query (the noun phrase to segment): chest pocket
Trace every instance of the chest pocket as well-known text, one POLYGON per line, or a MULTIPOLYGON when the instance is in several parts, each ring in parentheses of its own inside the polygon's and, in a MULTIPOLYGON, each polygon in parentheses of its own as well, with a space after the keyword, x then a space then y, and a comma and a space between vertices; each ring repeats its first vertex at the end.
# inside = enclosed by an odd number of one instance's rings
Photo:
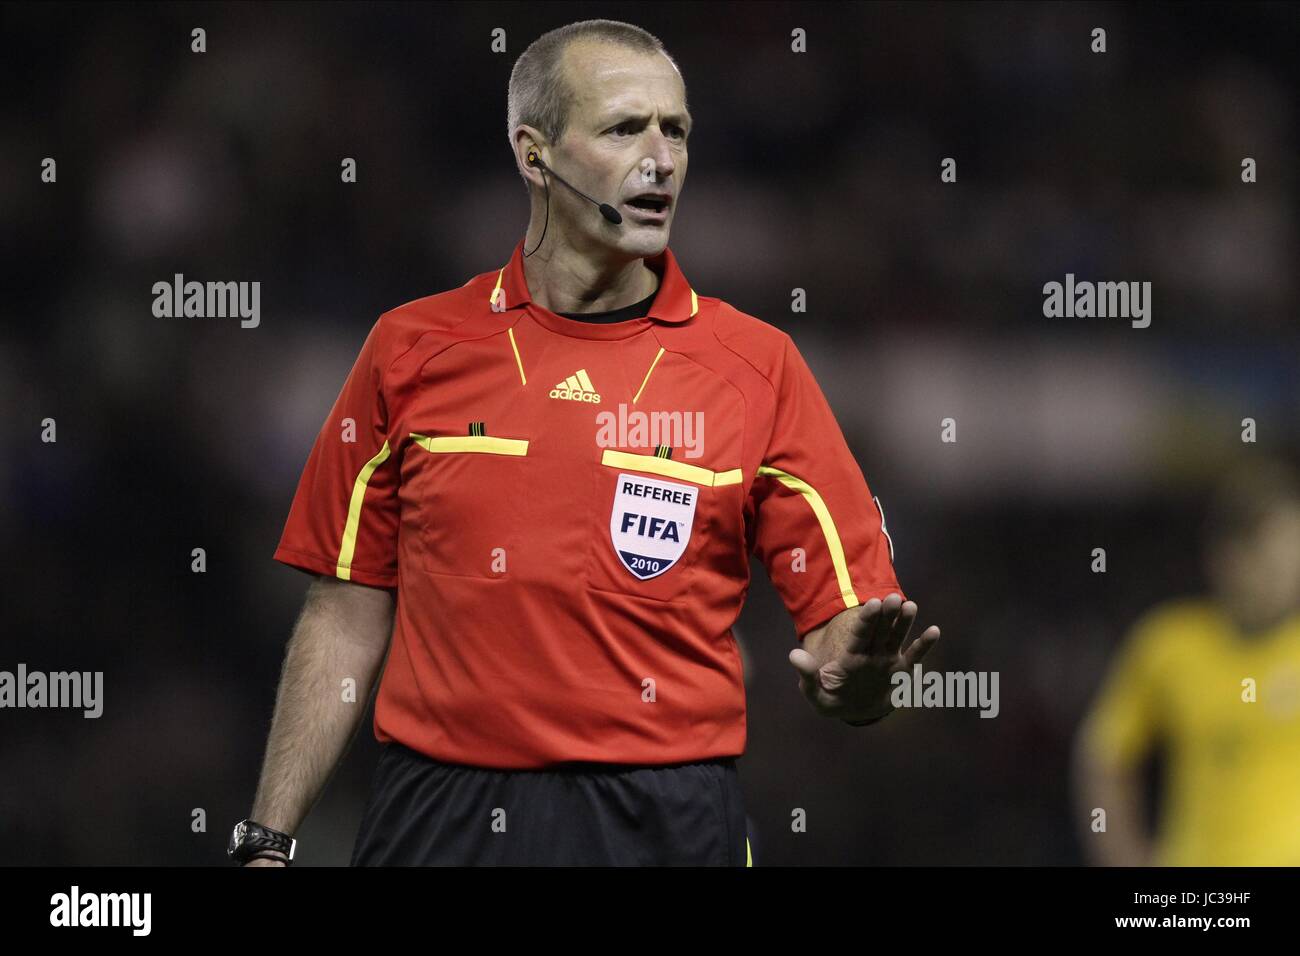
POLYGON ((511 558, 518 552, 521 531, 518 511, 521 490, 527 486, 529 440, 525 439, 472 434, 465 436, 431 436, 411 432, 411 444, 404 462, 403 481, 413 504, 422 565, 429 573, 500 579, 509 575, 511 558))
POLYGON ((606 449, 594 468, 593 491, 588 515, 590 539, 586 569, 587 584, 590 588, 637 595, 661 601, 683 600, 696 577, 696 566, 720 526, 732 527, 735 522, 725 521, 729 510, 740 508, 741 470, 716 471, 653 454, 636 454, 606 449))

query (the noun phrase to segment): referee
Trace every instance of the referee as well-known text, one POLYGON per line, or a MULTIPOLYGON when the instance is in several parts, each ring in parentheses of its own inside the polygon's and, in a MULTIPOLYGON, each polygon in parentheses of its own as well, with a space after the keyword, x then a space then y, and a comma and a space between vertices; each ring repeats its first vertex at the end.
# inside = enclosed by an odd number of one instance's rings
POLYGON ((508 259, 455 288, 387 311, 375 322, 307 460, 274 558, 315 575, 288 647, 254 808, 231 834, 230 856, 247 865, 287 865, 297 830, 347 748, 377 677, 374 734, 384 746, 352 855, 352 865, 746 865, 752 863, 736 764, 747 743, 741 658, 731 630, 747 595, 750 553, 759 557, 793 619, 801 644, 789 654, 802 691, 819 714, 861 726, 890 713, 890 674, 918 662, 939 638, 934 626, 903 646, 917 613, 897 582, 883 517, 808 366, 786 333, 692 288, 667 245, 685 179, 692 122, 681 72, 655 36, 625 22, 590 20, 551 30, 521 54, 508 83, 508 136, 531 200, 529 228, 508 259))

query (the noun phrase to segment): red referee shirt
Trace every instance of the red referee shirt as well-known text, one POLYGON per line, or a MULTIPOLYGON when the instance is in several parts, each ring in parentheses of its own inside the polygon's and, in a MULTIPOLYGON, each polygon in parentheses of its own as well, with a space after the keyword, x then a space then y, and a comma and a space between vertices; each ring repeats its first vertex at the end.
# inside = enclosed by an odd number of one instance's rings
POLYGON ((745 699, 740 658, 731 630, 748 590, 750 553, 761 559, 801 635, 847 608, 900 590, 883 517, 816 381, 789 335, 714 298, 695 295, 668 249, 646 262, 661 278, 649 316, 605 325, 566 319, 530 301, 519 243, 507 265, 476 276, 460 288, 410 302, 378 317, 307 460, 275 558, 303 570, 398 590, 393 643, 377 697, 374 733, 444 761, 498 768, 534 768, 574 760, 656 765, 744 753, 745 699))

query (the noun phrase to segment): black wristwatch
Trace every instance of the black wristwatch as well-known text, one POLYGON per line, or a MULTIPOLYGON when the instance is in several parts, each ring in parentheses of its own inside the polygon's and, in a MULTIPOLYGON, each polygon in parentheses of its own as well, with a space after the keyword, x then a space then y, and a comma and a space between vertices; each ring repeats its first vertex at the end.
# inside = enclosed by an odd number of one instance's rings
POLYGON ((286 866, 291 865, 296 847, 296 840, 289 835, 246 819, 236 824, 232 833, 227 852, 231 859, 238 864, 242 865, 252 859, 263 857, 283 860, 286 866), (285 856, 281 857, 265 851, 277 851, 285 856))

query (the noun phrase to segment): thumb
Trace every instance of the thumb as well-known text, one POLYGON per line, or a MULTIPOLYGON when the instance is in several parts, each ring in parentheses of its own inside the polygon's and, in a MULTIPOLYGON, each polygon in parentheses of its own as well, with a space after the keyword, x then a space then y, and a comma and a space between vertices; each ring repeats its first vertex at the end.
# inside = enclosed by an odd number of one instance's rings
POLYGON ((789 655, 790 662, 799 673, 802 678, 807 678, 815 685, 819 683, 818 676, 820 666, 812 654, 800 647, 793 648, 789 655))
POLYGON ((799 689, 809 701, 816 706, 822 704, 824 695, 820 675, 820 666, 814 656, 802 648, 797 647, 791 650, 789 657, 790 662, 795 668, 799 675, 799 689))

